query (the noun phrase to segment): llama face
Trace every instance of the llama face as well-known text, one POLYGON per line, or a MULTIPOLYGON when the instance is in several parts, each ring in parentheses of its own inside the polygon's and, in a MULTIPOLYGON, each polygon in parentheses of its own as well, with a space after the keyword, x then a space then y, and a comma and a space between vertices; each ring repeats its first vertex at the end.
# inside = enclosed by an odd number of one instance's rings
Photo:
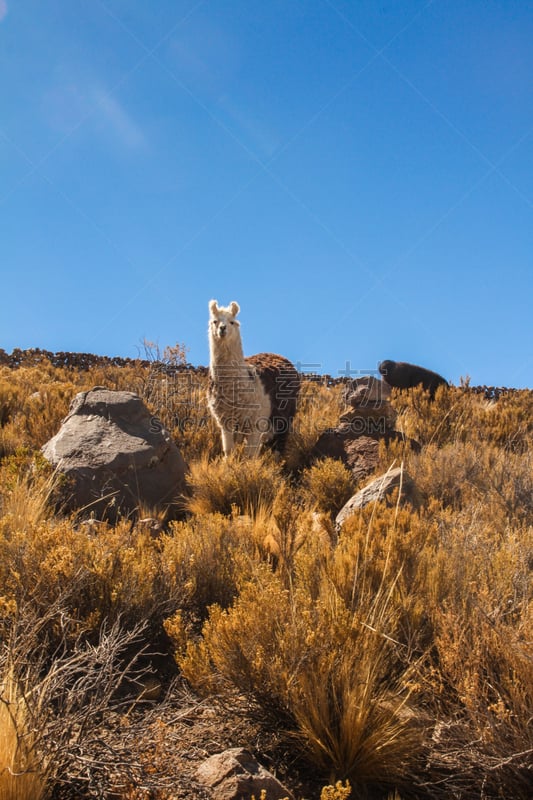
POLYGON ((381 375, 386 376, 387 374, 391 374, 394 366, 394 362, 390 360, 384 360, 378 364, 378 369, 381 375))
POLYGON ((227 307, 218 306, 217 301, 214 300, 209 303, 210 315, 210 333, 214 339, 225 340, 229 343, 240 336, 239 331, 240 324, 235 318, 239 311, 239 307, 237 303, 233 302, 227 307))

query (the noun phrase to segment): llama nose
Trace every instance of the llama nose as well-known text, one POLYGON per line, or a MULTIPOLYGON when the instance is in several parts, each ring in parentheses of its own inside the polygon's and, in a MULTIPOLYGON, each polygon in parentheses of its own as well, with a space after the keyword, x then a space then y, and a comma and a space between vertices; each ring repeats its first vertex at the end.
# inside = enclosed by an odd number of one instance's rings
POLYGON ((221 337, 225 336, 226 332, 226 326, 225 324, 221 324, 219 327, 219 334, 221 337))

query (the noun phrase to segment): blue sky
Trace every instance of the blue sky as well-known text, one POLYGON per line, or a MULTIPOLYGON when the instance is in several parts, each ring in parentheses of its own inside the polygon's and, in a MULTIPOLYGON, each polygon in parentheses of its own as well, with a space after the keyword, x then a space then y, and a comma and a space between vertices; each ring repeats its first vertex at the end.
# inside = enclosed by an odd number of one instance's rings
POLYGON ((275 351, 308 368, 336 375, 346 367, 369 372, 385 357, 426 365, 456 383, 468 374, 472 382, 532 388, 533 176, 533 4, 522 0, 375 0, 81 0, 0 0, 0 259, 1 271, 0 348, 29 347, 135 356, 144 337, 164 345, 185 342, 192 364, 207 364, 207 301, 240 302, 244 352, 275 351))

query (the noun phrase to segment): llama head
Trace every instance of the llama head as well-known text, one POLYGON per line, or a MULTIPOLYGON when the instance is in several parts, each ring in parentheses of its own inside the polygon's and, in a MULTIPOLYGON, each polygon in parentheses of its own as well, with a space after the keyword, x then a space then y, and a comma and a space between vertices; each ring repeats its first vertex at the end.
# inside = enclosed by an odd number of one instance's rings
POLYGON ((239 312, 240 308, 237 302, 233 301, 228 307, 219 306, 217 300, 211 300, 209 304, 210 318, 209 326, 210 334, 215 340, 221 340, 225 339, 228 343, 240 337, 239 330, 240 324, 235 318, 239 312))
POLYGON ((386 377, 387 375, 391 375, 394 368, 395 362, 391 360, 384 360, 378 364, 378 369, 381 375, 386 377))

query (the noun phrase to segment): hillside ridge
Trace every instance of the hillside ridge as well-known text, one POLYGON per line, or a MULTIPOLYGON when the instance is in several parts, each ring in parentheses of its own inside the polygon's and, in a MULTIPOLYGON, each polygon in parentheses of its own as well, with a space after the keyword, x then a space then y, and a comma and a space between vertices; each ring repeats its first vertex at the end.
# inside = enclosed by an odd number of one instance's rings
MULTIPOLYGON (((46 361, 55 367, 85 371, 95 367, 114 367, 118 368, 136 366, 153 369, 161 374, 172 375, 184 372, 201 375, 207 374, 208 366, 185 363, 174 363, 153 359, 101 355, 82 352, 60 351, 54 352, 39 348, 20 349, 15 347, 10 354, 0 347, 0 365, 15 369, 25 366, 36 366, 46 361)), ((466 384, 460 387, 466 391, 484 396, 487 400, 496 400, 502 395, 520 392, 533 392, 530 388, 523 389, 491 385, 472 385, 466 384)), ((334 377, 326 373, 304 373, 304 379, 327 386, 333 386, 351 383, 354 378, 347 376, 334 377)))

